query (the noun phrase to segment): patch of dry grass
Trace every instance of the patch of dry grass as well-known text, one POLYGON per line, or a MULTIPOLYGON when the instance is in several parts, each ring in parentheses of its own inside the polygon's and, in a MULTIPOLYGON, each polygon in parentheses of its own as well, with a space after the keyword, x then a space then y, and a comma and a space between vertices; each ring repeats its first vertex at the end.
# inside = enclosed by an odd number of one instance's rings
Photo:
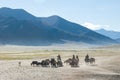
POLYGON ((84 49, 82 50, 36 50, 28 52, 13 53, 12 52, 10 53, 0 53, 0 60, 17 60, 21 59, 19 60, 26 59, 41 58, 46 57, 55 56, 59 54, 63 57, 70 57, 74 54, 80 56, 78 57, 83 57, 87 54, 88 54, 93 57, 100 57, 107 56, 120 55, 120 53, 119 55, 120 50, 116 50, 104 49, 84 49))

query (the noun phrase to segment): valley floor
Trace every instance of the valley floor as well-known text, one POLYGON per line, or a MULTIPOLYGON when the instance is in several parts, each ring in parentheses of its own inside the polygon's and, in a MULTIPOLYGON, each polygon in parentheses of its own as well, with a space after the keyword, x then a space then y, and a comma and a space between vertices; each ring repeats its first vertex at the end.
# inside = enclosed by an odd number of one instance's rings
POLYGON ((0 80, 120 80, 120 51, 118 47, 116 49, 113 45, 113 47, 88 49, 66 50, 43 50, 35 49, 32 51, 31 49, 26 51, 26 53, 23 49, 23 52, 18 52, 13 50, 13 53, 12 50, 7 52, 7 50, 6 48, 6 52, 4 52, 5 48, 4 47, 4 51, 2 47, 0 47, 0 80), (59 54, 63 57, 62 58, 63 61, 69 58, 70 56, 71 58, 73 54, 78 55, 80 59, 80 67, 74 68, 72 68, 68 65, 64 64, 64 67, 58 68, 53 68, 47 67, 49 68, 37 67, 33 67, 29 64, 34 60, 38 60, 39 61, 43 59, 55 57, 54 58, 59 54), (84 57, 87 53, 88 54, 93 57, 96 58, 96 63, 92 65, 88 65, 84 63, 84 57), (18 65, 19 60, 21 62, 21 66, 18 65))

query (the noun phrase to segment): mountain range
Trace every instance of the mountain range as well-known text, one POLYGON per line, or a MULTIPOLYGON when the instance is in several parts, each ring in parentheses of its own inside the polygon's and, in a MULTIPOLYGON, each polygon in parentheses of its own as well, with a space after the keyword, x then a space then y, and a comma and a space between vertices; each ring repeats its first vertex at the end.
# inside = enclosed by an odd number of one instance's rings
POLYGON ((108 30, 102 29, 98 29, 100 30, 96 30, 96 32, 109 37, 113 39, 117 39, 120 38, 120 32, 116 31, 108 30))
POLYGON ((108 37, 91 30, 81 25, 68 21, 63 18, 56 15, 48 17, 37 17, 33 15, 22 9, 14 9, 3 7, 5 8, 0 8, 0 43, 3 44, 8 44, 25 45, 49 45, 55 43, 65 43, 65 40, 71 41, 80 42, 91 44, 103 44, 116 43, 116 41, 108 37))

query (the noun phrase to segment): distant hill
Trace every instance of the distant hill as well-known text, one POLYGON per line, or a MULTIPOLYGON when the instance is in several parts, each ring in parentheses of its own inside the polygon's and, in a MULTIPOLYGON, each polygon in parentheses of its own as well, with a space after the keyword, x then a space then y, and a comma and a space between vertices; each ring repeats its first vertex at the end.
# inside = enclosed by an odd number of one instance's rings
POLYGON ((113 39, 115 39, 120 38, 120 32, 115 31, 111 31, 103 29, 100 29, 95 31, 97 32, 104 35, 109 37, 113 39))
POLYGON ((27 12, 23 9, 12 9, 5 7, 1 8, 0 9, 0 15, 4 17, 13 17, 19 20, 35 20, 37 18, 31 14, 27 12))
POLYGON ((80 37, 85 41, 85 40, 89 42, 91 40, 93 43, 98 42, 99 44, 100 41, 104 42, 105 40, 105 43, 108 39, 108 43, 110 38, 97 33, 81 25, 68 21, 58 16, 54 15, 55 16, 52 16, 44 18, 40 18, 43 23, 48 25, 52 27, 53 28, 55 28, 59 30, 63 31, 70 34, 79 36, 80 37))
POLYGON ((16 9, 4 8, 0 8, 0 42, 4 44, 9 44, 26 45, 49 45, 53 43, 65 43, 64 40, 66 40, 78 42, 82 42, 90 44, 101 44, 116 43, 116 41, 110 38, 103 35, 99 34, 80 25, 66 20, 58 16, 43 17, 41 17, 39 18, 34 16, 22 9, 16 9))
POLYGON ((120 43, 120 38, 117 38, 116 41, 120 43))

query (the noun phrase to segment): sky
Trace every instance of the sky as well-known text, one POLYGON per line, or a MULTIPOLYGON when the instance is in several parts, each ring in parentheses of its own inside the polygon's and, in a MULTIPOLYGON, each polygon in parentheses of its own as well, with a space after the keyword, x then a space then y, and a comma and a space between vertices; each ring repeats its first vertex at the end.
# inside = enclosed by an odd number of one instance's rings
POLYGON ((20 8, 18 9, 23 9, 34 15, 38 17, 46 17, 54 15, 57 15, 62 17, 68 20, 82 25, 93 30, 99 29, 103 28, 109 30, 120 31, 120 0, 0 0, 0 7, 7 7, 15 9, 20 8))

